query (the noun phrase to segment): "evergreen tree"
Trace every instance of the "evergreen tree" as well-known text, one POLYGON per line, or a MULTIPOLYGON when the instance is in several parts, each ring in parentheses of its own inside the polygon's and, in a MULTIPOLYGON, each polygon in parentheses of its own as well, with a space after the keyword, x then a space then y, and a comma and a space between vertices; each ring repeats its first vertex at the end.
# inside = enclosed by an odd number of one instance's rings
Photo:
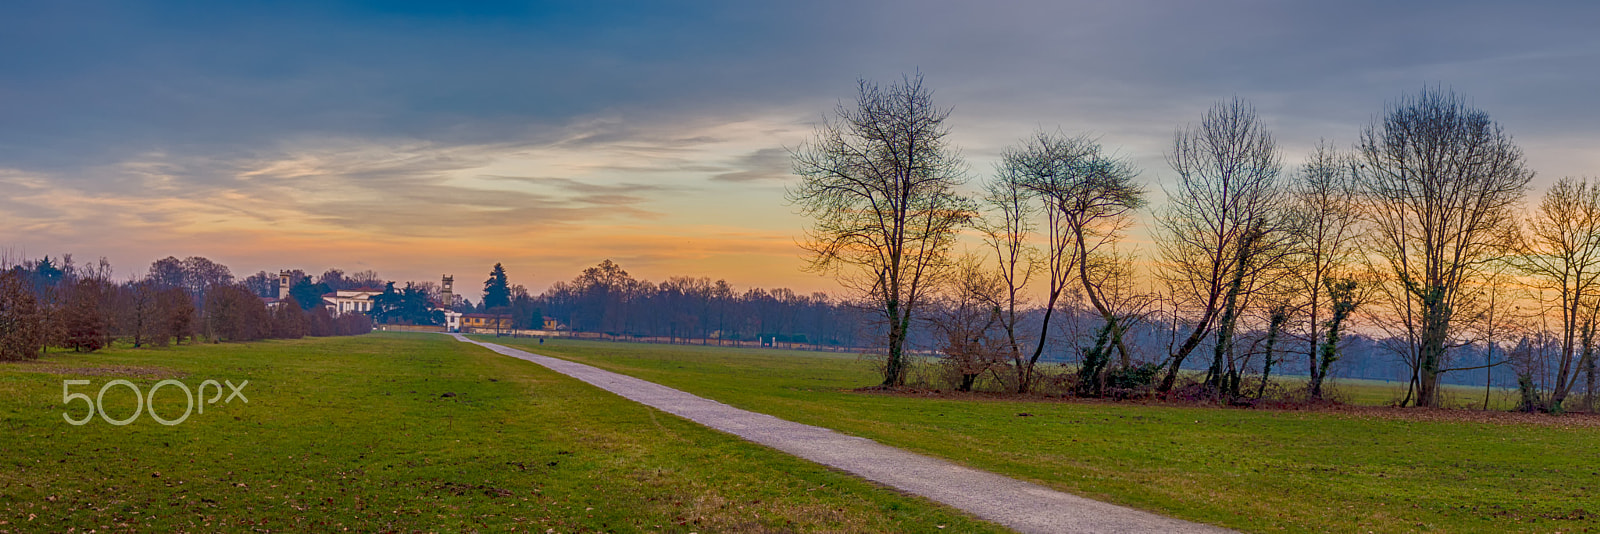
POLYGON ((322 295, 333 291, 324 283, 312 283, 309 277, 302 277, 291 284, 290 294, 299 304, 302 309, 307 311, 323 305, 322 295))
POLYGON ((372 297, 373 307, 368 314, 375 322, 389 324, 436 325, 444 322, 443 313, 432 309, 428 293, 422 288, 408 282, 404 290, 396 290, 393 282, 389 282, 383 293, 372 297))
POLYGON ((34 272, 37 287, 54 287, 64 276, 64 271, 54 265, 47 255, 38 261, 35 267, 34 272))
POLYGON ((510 306, 510 289, 505 271, 501 263, 496 263, 484 285, 483 307, 488 310, 510 306))
POLYGON ((401 318, 402 296, 395 288, 395 282, 386 282, 385 290, 381 293, 370 298, 372 306, 368 313, 376 323, 391 324, 401 318))

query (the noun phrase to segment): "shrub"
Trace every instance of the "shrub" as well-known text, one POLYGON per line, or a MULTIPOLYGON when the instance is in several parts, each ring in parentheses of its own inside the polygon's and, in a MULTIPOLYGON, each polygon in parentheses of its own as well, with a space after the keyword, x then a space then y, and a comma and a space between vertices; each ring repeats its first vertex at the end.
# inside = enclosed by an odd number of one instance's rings
POLYGON ((1120 368, 1110 369, 1106 374, 1106 388, 1119 392, 1136 392, 1149 393, 1155 386, 1155 379, 1162 371, 1162 366, 1151 363, 1143 363, 1129 368, 1120 368))

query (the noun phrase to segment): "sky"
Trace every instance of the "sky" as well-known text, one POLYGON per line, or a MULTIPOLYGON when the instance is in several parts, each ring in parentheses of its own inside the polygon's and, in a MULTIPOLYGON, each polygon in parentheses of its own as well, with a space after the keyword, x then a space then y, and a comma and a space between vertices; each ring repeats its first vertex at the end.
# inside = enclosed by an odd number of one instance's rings
POLYGON ((374 270, 395 281, 479 280, 495 262, 535 293, 607 258, 650 281, 680 275, 722 278, 740 287, 789 287, 801 292, 839 290, 829 277, 806 272, 798 243, 807 221, 783 197, 792 177, 788 151, 805 143, 834 107, 852 100, 858 78, 887 83, 920 71, 939 105, 951 107, 951 139, 965 157, 972 186, 992 175, 998 153, 1039 128, 1089 135, 1137 164, 1157 203, 1173 174, 1163 159, 1177 127, 1197 121, 1212 103, 1237 96, 1251 101, 1277 139, 1290 169, 1320 140, 1346 148, 1386 105, 1433 85, 1459 92, 1501 124, 1524 150, 1537 192, 1559 177, 1600 177, 1600 2, 1128 1, 1107 2, 730 2, 418 3, 394 2, 6 2, 0 9, 0 182, 0 253, 109 259, 122 277, 137 275, 155 258, 200 255, 228 265, 240 277, 262 270, 374 270))

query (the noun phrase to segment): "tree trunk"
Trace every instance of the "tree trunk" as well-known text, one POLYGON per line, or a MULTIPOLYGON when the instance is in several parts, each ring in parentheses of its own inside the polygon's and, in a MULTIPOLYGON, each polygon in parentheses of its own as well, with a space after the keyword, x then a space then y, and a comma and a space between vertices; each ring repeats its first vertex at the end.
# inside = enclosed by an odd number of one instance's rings
POLYGON ((1445 287, 1434 285, 1421 295, 1422 321, 1422 332, 1418 352, 1417 366, 1414 374, 1417 386, 1417 395, 1413 405, 1419 407, 1437 407, 1439 403, 1439 379, 1445 354, 1451 311, 1445 300, 1445 287))
POLYGON ((887 355, 882 386, 887 387, 898 387, 902 385, 905 371, 904 364, 903 344, 905 336, 904 325, 902 324, 900 306, 896 300, 890 298, 886 304, 889 320, 889 325, 887 355))
POLYGON ((1223 306, 1223 314, 1218 324, 1216 344, 1214 348, 1214 358, 1205 385, 1214 389, 1215 394, 1219 397, 1224 389, 1236 389, 1224 387, 1226 378, 1223 374, 1224 356, 1230 358, 1229 367, 1232 368, 1231 356, 1238 314, 1238 299, 1243 290, 1246 273, 1256 242, 1263 235, 1259 228, 1253 226, 1245 231, 1235 251, 1234 271, 1223 306))
POLYGON ((1202 317, 1178 351, 1172 355, 1169 369, 1157 390, 1160 393, 1166 393, 1174 387, 1176 375, 1181 369, 1182 364, 1186 358, 1200 343, 1209 329, 1210 322, 1214 317, 1215 310, 1208 307, 1206 314, 1202 317))
POLYGON ((892 320, 887 359, 885 366, 883 387, 898 387, 903 383, 904 367, 904 356, 902 352, 902 346, 899 340, 898 327, 893 325, 898 324, 898 320, 892 320))
POLYGON ((1583 402, 1585 411, 1591 413, 1595 413, 1595 404, 1596 396, 1595 392, 1596 370, 1595 353, 1591 350, 1587 350, 1584 361, 1583 367, 1585 374, 1585 393, 1583 402))
POLYGON ((1055 305, 1060 293, 1059 289, 1051 293, 1048 300, 1041 326, 1038 342, 1035 349, 1030 357, 1018 371, 1018 383, 1016 387, 1016 393, 1027 393, 1031 388, 1034 377, 1037 362, 1040 358, 1048 337, 1048 326, 1052 317, 1055 305))
POLYGON ((1423 342, 1420 348, 1418 368, 1416 373, 1417 387, 1417 394, 1414 405, 1418 407, 1437 407, 1440 401, 1439 396, 1439 388, 1440 368, 1445 351, 1444 344, 1444 325, 1440 324, 1425 330, 1423 342))
POLYGON ((1274 309, 1269 321, 1269 329, 1265 345, 1265 356, 1262 382, 1255 397, 1258 401, 1263 397, 1266 386, 1270 378, 1273 362, 1273 356, 1276 342, 1281 332, 1282 328, 1289 318, 1287 310, 1281 307, 1274 309))
MULTIPOLYGON (((1581 402, 1584 411, 1594 413, 1595 352, 1594 339, 1596 325, 1594 316, 1592 314, 1583 327, 1581 339, 1582 346, 1581 357, 1577 366, 1577 371, 1581 371, 1585 378, 1585 393, 1581 402)), ((1576 382, 1576 371, 1572 381, 1576 382)))

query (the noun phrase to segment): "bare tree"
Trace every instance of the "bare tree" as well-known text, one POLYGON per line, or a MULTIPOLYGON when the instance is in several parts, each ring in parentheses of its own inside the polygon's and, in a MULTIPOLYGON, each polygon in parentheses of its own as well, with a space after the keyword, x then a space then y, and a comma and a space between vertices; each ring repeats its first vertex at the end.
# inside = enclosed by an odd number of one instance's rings
POLYGON ((857 292, 886 323, 884 386, 902 385, 907 370, 905 345, 912 322, 938 278, 950 265, 948 253, 959 227, 971 220, 973 209, 970 201, 955 191, 965 181, 963 160, 947 139, 949 109, 936 107, 919 73, 886 88, 861 79, 855 108, 839 105, 835 117, 817 130, 815 140, 793 151, 794 172, 804 179, 787 193, 790 201, 815 220, 801 246, 810 254, 810 269, 838 274, 842 284, 857 292))
POLYGON ((60 327, 56 344, 80 352, 92 352, 109 345, 113 338, 111 304, 115 294, 115 286, 109 282, 93 278, 81 277, 67 283, 64 303, 56 312, 60 327))
POLYGON ((174 288, 184 288, 188 286, 185 267, 183 262, 175 257, 170 256, 151 263, 148 273, 147 278, 161 289, 174 288))
POLYGON ((996 179, 986 184, 983 202, 989 208, 988 216, 977 220, 977 226, 997 261, 997 278, 1003 289, 991 305, 998 310, 998 325, 1005 337, 1001 352, 1012 364, 1014 372, 1013 390, 1021 388, 1025 360, 1019 329, 1027 301, 1024 292, 1038 269, 1037 249, 1029 243, 1036 226, 1032 220, 1038 211, 1029 191, 1022 186, 1013 174, 1007 173, 1002 163, 996 179))
POLYGON ((124 286, 121 319, 123 333, 131 338, 134 348, 141 347, 159 334, 158 322, 159 322, 158 298, 159 289, 152 280, 133 280, 124 286))
MULTIPOLYGON (((1019 394, 1029 391, 1034 380, 1036 367, 1050 338, 1049 329, 1061 296, 1069 288, 1075 256, 1066 222, 1061 211, 1054 209, 1045 201, 1043 210, 1035 207, 1032 211, 1045 213, 1042 228, 1045 243, 1040 262, 1047 285, 1042 315, 1032 350, 1026 353, 1019 351, 1013 355, 1014 387, 1019 394)), ((1069 181, 1074 167, 1088 154, 1079 139, 1066 139, 1041 133, 1019 146, 1007 149, 1000 164, 998 181, 1027 196, 1029 204, 1038 200, 1040 187, 1058 181, 1069 181)))
POLYGON ((1285 194, 1279 180, 1281 165, 1275 141, 1258 118, 1252 106, 1238 97, 1214 105, 1200 123, 1178 129, 1167 160, 1179 177, 1175 188, 1167 191, 1168 204, 1158 216, 1155 236, 1161 259, 1159 276, 1166 282, 1175 304, 1191 308, 1187 335, 1175 347, 1169 347, 1168 370, 1157 391, 1170 391, 1185 359, 1215 330, 1215 353, 1209 383, 1221 374, 1222 359, 1233 350, 1233 335, 1244 301, 1267 269, 1275 268, 1284 255, 1275 253, 1288 244, 1284 212, 1285 194))
POLYGON ((970 391, 979 377, 1005 364, 1005 341, 997 330, 1003 311, 991 303, 1000 300, 1005 288, 999 277, 989 273, 976 255, 964 255, 957 263, 953 276, 949 279, 930 324, 939 335, 940 349, 944 354, 943 360, 957 391, 970 391))
POLYGON ((369 269, 356 272, 345 277, 345 281, 353 288, 360 288, 364 287, 371 288, 380 288, 384 286, 386 282, 376 271, 369 269))
POLYGON ((212 286, 233 285, 234 278, 229 268, 204 257, 193 256, 184 259, 182 263, 185 276, 186 284, 191 293, 197 295, 203 300, 205 291, 212 286))
MULTIPOLYGON (((1324 142, 1319 144, 1308 157, 1292 187, 1293 209, 1300 231, 1295 268, 1291 270, 1305 299, 1303 303, 1307 321, 1307 367, 1309 371, 1309 393, 1312 398, 1321 399, 1325 371, 1333 362, 1328 357, 1337 357, 1336 346, 1318 349, 1330 341, 1337 343, 1337 334, 1325 341, 1322 328, 1343 326, 1344 316, 1325 325, 1324 311, 1333 314, 1333 308, 1341 305, 1330 301, 1329 293, 1349 285, 1346 293, 1355 294, 1354 282, 1343 271, 1354 261, 1356 254, 1356 234, 1360 216, 1360 205, 1353 188, 1354 162, 1324 142)), ((1353 301, 1343 305, 1353 310, 1353 301)))
POLYGON ((46 311, 40 307, 21 270, 0 270, 0 361, 37 359, 47 343, 47 334, 45 320, 46 311))
MULTIPOLYGON (((1132 221, 1131 213, 1144 205, 1144 189, 1132 181, 1137 175, 1130 162, 1106 154, 1100 145, 1087 137, 1067 137, 1063 134, 1038 131, 1021 147, 1008 150, 1004 156, 1004 175, 1017 182, 1040 200, 1046 216, 1047 249, 1046 254, 1050 285, 1041 332, 1035 349, 1029 360, 1018 391, 1026 391, 1033 374, 1033 368, 1044 350, 1051 315, 1062 292, 1076 281, 1077 289, 1101 318, 1105 346, 1086 353, 1094 358, 1107 358, 1114 347, 1126 362, 1129 353, 1122 338, 1125 330, 1106 295, 1101 283, 1106 275, 1119 272, 1113 269, 1091 274, 1095 267, 1116 267, 1116 262, 1096 262, 1094 257, 1104 253, 1119 240, 1132 221)), ((1086 362, 1096 370, 1104 366, 1104 361, 1086 362)))
POLYGON ((151 340, 157 346, 165 346, 170 342, 181 344, 185 338, 195 339, 196 310, 190 297, 182 288, 173 287, 160 290, 156 296, 156 304, 158 327, 158 335, 151 340))
MULTIPOLYGON (((1484 350, 1484 364, 1466 369, 1480 368, 1485 370, 1485 391, 1482 409, 1487 410, 1492 393, 1494 369, 1511 361, 1501 348, 1502 342, 1517 330, 1518 324, 1527 322, 1518 303, 1531 301, 1530 288, 1516 281, 1514 275, 1517 270, 1511 261, 1496 261, 1483 270, 1484 277, 1480 282, 1485 305, 1477 309, 1478 313, 1469 319, 1468 324, 1474 336, 1481 339, 1484 350), (1496 361, 1497 351, 1501 357, 1496 361)), ((1585 324, 1585 335, 1592 336, 1594 322, 1592 312, 1585 324)))
POLYGON ((278 276, 262 270, 245 278, 241 283, 254 293, 261 297, 277 297, 275 285, 278 280, 278 276))
MULTIPOLYGON (((1100 315, 1101 323, 1088 347, 1080 349, 1080 360, 1078 389, 1080 394, 1096 396, 1104 394, 1108 379, 1107 369, 1112 367, 1112 352, 1117 351, 1116 364, 1125 372, 1134 368, 1133 353, 1124 341, 1124 334, 1144 318, 1154 299, 1151 293, 1143 291, 1136 282, 1135 255, 1118 251, 1113 242, 1107 241, 1095 249, 1083 251, 1079 273, 1083 292, 1100 315)), ((1134 387, 1141 387, 1149 384, 1140 384, 1134 387)))
POLYGON ((1546 409, 1560 411, 1579 374, 1578 370, 1590 366, 1593 318, 1596 298, 1600 295, 1600 186, 1591 185, 1588 181, 1565 178, 1556 183, 1545 195, 1537 210, 1526 220, 1516 256, 1516 263, 1523 272, 1534 277, 1539 287, 1553 292, 1560 312, 1558 363, 1546 409))
POLYGON ((317 278, 317 283, 327 286, 329 290, 336 291, 349 288, 350 287, 342 269, 334 268, 330 268, 317 278))
POLYGON ((1470 108, 1461 96, 1439 89, 1425 89, 1416 96, 1406 97, 1367 127, 1359 142, 1358 184, 1365 191, 1370 223, 1368 250, 1376 254, 1398 287, 1395 309, 1390 310, 1404 322, 1416 363, 1417 406, 1435 406, 1438 402, 1438 384, 1448 348, 1459 341, 1459 326, 1452 323, 1458 312, 1476 303, 1468 285, 1505 244, 1502 229, 1512 224, 1511 208, 1520 201, 1533 173, 1523 168, 1522 153, 1484 111, 1470 108))

